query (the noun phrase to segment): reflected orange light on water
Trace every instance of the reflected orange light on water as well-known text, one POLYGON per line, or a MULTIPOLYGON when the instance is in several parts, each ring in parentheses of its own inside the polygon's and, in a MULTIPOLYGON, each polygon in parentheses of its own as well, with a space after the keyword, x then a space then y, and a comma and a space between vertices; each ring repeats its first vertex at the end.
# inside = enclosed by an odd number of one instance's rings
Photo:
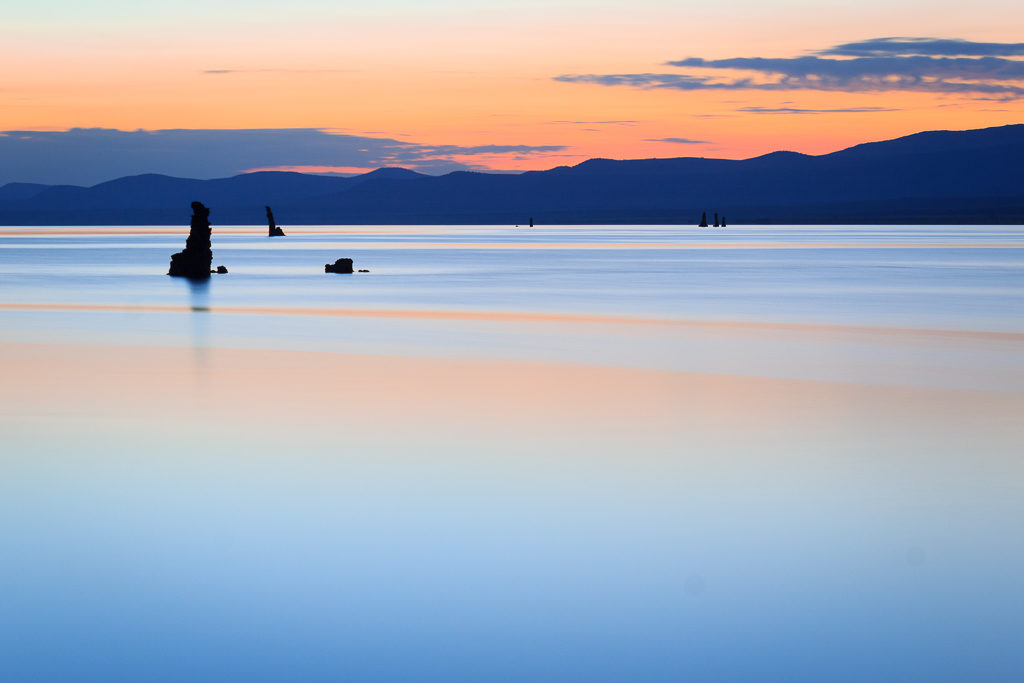
POLYGON ((130 426, 132 420, 182 420, 257 433, 263 430, 303 428, 329 435, 334 431, 367 438, 400 439, 404 427, 444 432, 448 438, 516 438, 543 433, 582 443, 604 438, 668 440, 719 440, 758 443, 781 435, 794 442, 828 431, 833 438, 859 433, 872 423, 912 429, 927 440, 926 425, 945 415, 974 436, 974 428, 996 429, 988 434, 993 439, 1020 431, 1012 417, 1022 406, 1023 396, 1001 392, 870 386, 842 383, 536 362, 433 359, 314 352, 8 343, 1 345, 6 389, 0 393, 0 403, 7 420, 93 418, 130 426))
POLYGON ((0 310, 19 311, 74 311, 104 313, 188 313, 248 315, 316 316, 424 320, 473 321, 481 322, 640 325, 653 325, 698 328, 710 330, 730 330, 750 333, 762 330, 834 333, 863 333, 892 336, 914 335, 955 337, 1015 341, 1024 341, 1024 333, 997 331, 887 327, 774 322, 689 320, 586 314, 498 311, 392 309, 268 307, 241 307, 223 306, 196 308, 190 306, 166 305, 92 304, 60 303, 18 303, 0 302, 0 310))

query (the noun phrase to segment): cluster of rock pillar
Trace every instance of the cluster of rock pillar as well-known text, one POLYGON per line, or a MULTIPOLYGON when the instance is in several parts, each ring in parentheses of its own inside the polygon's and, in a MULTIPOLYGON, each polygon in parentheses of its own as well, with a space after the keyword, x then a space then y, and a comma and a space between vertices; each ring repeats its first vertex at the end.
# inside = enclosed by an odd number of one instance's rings
MULTIPOLYGON (((727 227, 724 214, 719 221, 719 215, 716 211, 714 214, 714 222, 713 227, 727 227)), ((701 220, 698 227, 709 227, 706 212, 702 212, 701 220)))

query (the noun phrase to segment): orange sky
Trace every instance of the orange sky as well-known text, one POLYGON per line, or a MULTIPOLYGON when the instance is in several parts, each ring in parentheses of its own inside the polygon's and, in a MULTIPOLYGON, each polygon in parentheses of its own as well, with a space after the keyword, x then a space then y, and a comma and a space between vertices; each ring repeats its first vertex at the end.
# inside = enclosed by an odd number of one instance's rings
MULTIPOLYGON (((783 148, 816 154, 924 130, 978 128, 1024 121, 1020 96, 993 98, 982 93, 814 90, 675 90, 554 81, 561 74, 685 73, 663 63, 686 58, 797 57, 838 44, 890 36, 912 36, 1010 43, 1024 39, 1024 9, 1015 2, 981 0, 966 6, 945 2, 734 0, 715 4, 661 0, 574 0, 499 2, 381 0, 372 7, 352 10, 324 0, 297 0, 286 7, 264 1, 223 3, 212 9, 192 0, 175 5, 175 11, 104 0, 84 9, 63 0, 41 8, 16 8, 0 28, 1 93, 0 130, 66 130, 73 127, 157 130, 179 128, 317 128, 432 145, 559 145, 567 148, 557 153, 447 154, 450 161, 500 169, 541 169, 597 156, 617 158, 697 156, 744 158, 783 148), (751 113, 749 108, 813 110, 820 113, 751 113), (663 138, 698 140, 701 144, 664 143, 663 138)), ((710 75, 739 78, 743 72, 719 72, 710 75)))

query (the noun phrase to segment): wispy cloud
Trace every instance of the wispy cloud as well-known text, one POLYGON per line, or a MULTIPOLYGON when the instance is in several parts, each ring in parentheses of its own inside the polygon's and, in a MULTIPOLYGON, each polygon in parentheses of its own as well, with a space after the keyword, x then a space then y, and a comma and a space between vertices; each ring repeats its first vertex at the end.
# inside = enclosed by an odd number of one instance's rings
POLYGON ((612 125, 633 126, 637 125, 641 122, 637 120, 552 120, 545 123, 552 125, 612 125))
POLYGON ((899 37, 886 37, 841 44, 815 53, 819 55, 832 56, 898 56, 911 55, 934 56, 1024 56, 1024 43, 1005 43, 975 42, 958 39, 899 37))
POLYGON ((445 145, 432 146, 428 145, 415 145, 416 149, 412 153, 410 158, 421 158, 429 156, 451 156, 505 154, 514 153, 525 153, 532 154, 559 151, 566 149, 564 145, 541 145, 537 146, 525 145, 491 145, 469 146, 445 145))
POLYGON ((352 73, 356 71, 352 69, 324 69, 320 68, 314 69, 271 68, 250 68, 246 69, 224 68, 203 69, 202 74, 217 75, 242 74, 265 73, 287 73, 300 74, 323 73, 352 73))
POLYGON ((926 38, 880 38, 856 43, 848 43, 823 50, 814 55, 788 58, 742 57, 722 59, 688 58, 666 62, 667 66, 682 68, 684 73, 586 74, 556 76, 555 81, 653 89, 778 91, 807 90, 858 92, 910 91, 992 96, 1011 99, 1024 95, 1024 60, 1013 58, 1024 54, 1024 47, 1018 43, 970 43, 966 41, 926 38))
POLYGON ((334 133, 316 129, 157 130, 72 129, 65 131, 0 131, 0 185, 13 181, 89 185, 128 175, 156 173, 182 177, 211 178, 228 176, 259 168, 323 168, 367 171, 382 166, 401 166, 432 173, 476 169, 508 159, 514 160, 566 150, 562 145, 494 144, 473 146, 420 144, 389 138, 334 133))
POLYGON ((645 139, 646 142, 664 142, 680 144, 711 144, 710 142, 701 140, 695 140, 677 137, 663 137, 665 138, 645 139))
POLYGON ((812 56, 791 58, 736 58, 713 60, 690 58, 666 63, 673 66, 706 69, 752 71, 793 80, 797 84, 819 84, 828 88, 847 85, 862 86, 885 85, 879 79, 915 80, 932 79, 985 79, 1003 81, 1024 79, 1024 61, 997 57, 955 57, 898 56, 862 57, 835 59, 812 56))
POLYGON ((888 112, 899 111, 899 109, 884 107, 858 107, 827 109, 810 109, 790 107, 783 107, 771 108, 755 106, 740 107, 738 111, 749 113, 762 114, 792 114, 801 115, 806 114, 810 115, 819 114, 844 113, 857 113, 888 112))

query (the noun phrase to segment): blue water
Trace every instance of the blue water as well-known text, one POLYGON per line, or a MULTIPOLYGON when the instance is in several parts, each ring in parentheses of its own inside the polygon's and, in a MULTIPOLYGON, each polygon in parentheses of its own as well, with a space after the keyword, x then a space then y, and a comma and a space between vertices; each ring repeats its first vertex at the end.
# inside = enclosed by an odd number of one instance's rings
MULTIPOLYGON (((228 265, 231 276, 194 295, 211 305, 455 309, 620 314, 678 319, 779 321, 1021 331, 1024 319, 1021 285, 1024 274, 1024 231, 1015 227, 912 226, 870 227, 801 226, 718 230, 671 227, 564 227, 532 230, 479 227, 424 229, 380 226, 355 234, 314 227, 275 241, 257 234, 216 234, 214 263, 228 265), (345 255, 373 274, 345 279, 319 277, 323 263, 345 255)), ((182 236, 141 234, 115 228, 116 235, 72 234, 39 237, 3 236, 2 275, 5 300, 152 304, 182 304, 185 284, 163 278, 169 254, 183 247, 182 236)))
POLYGON ((651 226, 294 228, 285 239, 214 225, 214 263, 231 271, 198 285, 163 274, 186 236, 139 228, 0 228, 0 593, 0 680, 23 681, 1008 681, 1024 679, 1024 545, 1018 528, 1024 507, 1024 226, 786 226, 710 229, 651 226), (370 273, 327 275, 322 264, 347 256, 370 273))

